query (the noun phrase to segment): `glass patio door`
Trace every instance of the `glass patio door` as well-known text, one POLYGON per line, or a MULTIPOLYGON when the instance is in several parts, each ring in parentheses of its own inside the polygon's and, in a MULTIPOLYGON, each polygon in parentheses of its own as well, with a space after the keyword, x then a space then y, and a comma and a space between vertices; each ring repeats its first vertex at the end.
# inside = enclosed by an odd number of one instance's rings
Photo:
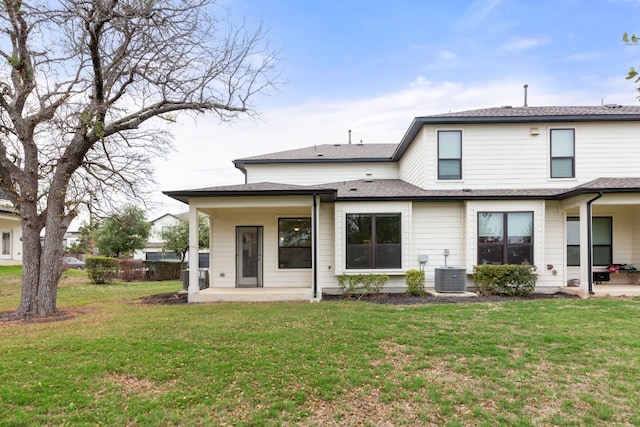
POLYGON ((236 228, 236 267, 237 287, 262 287, 262 282, 263 226, 240 226, 236 228))

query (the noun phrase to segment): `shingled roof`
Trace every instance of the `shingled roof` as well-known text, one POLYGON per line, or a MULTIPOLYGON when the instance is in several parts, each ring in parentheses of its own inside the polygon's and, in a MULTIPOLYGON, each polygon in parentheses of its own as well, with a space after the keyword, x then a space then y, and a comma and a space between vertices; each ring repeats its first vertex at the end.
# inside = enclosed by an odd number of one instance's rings
POLYGON ((232 196, 275 196, 279 195, 283 196, 320 194, 323 195, 333 195, 335 190, 324 185, 318 186, 305 186, 265 182, 256 183, 202 188, 186 190, 166 191, 163 194, 188 204, 188 199, 194 197, 209 197, 232 196))
POLYGON ((503 118, 513 118, 520 117, 525 118, 538 117, 546 119, 558 117, 563 117, 577 119, 582 118, 592 120, 594 116, 618 116, 626 118, 630 116, 636 116, 636 120, 640 119, 640 105, 626 106, 613 104, 598 106, 552 106, 530 107, 514 107, 508 106, 480 109, 449 113, 422 117, 426 119, 430 118, 436 121, 443 118, 492 118, 496 119, 503 118))
POLYGON ((377 201, 390 200, 434 201, 477 200, 506 200, 529 199, 562 200, 579 195, 603 192, 613 193, 640 192, 640 177, 638 178, 601 178, 573 188, 513 189, 472 189, 426 190, 398 179, 363 180, 343 181, 311 186, 302 186, 264 182, 258 183, 164 192, 168 196, 186 203, 192 197, 253 196, 308 195, 320 195, 324 201, 341 200, 377 201))
POLYGON ((238 167, 243 164, 258 163, 287 163, 330 162, 369 162, 390 161, 393 154, 397 148, 397 144, 325 144, 320 145, 267 154, 234 160, 234 164, 238 167))

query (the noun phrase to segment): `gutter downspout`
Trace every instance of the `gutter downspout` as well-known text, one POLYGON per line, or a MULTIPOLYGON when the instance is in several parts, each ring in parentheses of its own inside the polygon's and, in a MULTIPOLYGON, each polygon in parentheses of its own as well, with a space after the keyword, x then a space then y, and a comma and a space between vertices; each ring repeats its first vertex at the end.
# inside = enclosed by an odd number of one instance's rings
POLYGON ((593 287, 593 271, 592 260, 593 256, 592 243, 592 203, 597 200, 603 196, 603 192, 601 190, 597 196, 590 200, 586 204, 587 216, 586 220, 588 225, 587 234, 588 268, 588 291, 591 295, 595 294, 593 287))
POLYGON ((312 217, 313 237, 312 239, 313 243, 313 299, 316 300, 318 292, 317 285, 317 263, 318 257, 317 253, 318 245, 317 214, 317 194, 313 192, 313 213, 312 217))

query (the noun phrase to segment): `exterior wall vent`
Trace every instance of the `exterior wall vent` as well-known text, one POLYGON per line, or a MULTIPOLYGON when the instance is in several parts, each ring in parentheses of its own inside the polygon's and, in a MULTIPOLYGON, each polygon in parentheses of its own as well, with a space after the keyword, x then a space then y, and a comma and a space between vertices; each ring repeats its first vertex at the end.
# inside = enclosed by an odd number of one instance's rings
POLYGON ((446 267, 435 268, 435 292, 454 293, 461 293, 466 292, 466 269, 462 268, 446 267))

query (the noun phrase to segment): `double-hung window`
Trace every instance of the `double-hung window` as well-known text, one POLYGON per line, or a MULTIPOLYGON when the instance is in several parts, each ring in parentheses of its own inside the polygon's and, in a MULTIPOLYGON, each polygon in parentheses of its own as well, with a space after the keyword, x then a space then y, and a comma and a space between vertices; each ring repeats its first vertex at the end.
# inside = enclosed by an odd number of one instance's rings
POLYGON ((458 130, 452 131, 438 131, 438 180, 451 180, 462 179, 462 132, 458 130))
POLYGON ((290 268, 311 268, 312 264, 312 257, 311 238, 312 234, 310 218, 278 218, 278 262, 279 268, 285 269, 290 268))
POLYGON ((571 178, 575 177, 575 133, 574 129, 550 129, 551 151, 551 157, 550 174, 551 178, 571 178))
MULTIPOLYGON (((612 264, 612 217, 592 217, 592 262, 594 266, 607 266, 612 264)), ((579 217, 567 217, 567 266, 580 266, 580 242, 579 217)))
POLYGON ((533 212, 478 212, 478 264, 533 264, 533 212))
POLYGON ((346 269, 382 269, 401 268, 401 215, 397 213, 379 213, 375 214, 346 214, 346 269))

